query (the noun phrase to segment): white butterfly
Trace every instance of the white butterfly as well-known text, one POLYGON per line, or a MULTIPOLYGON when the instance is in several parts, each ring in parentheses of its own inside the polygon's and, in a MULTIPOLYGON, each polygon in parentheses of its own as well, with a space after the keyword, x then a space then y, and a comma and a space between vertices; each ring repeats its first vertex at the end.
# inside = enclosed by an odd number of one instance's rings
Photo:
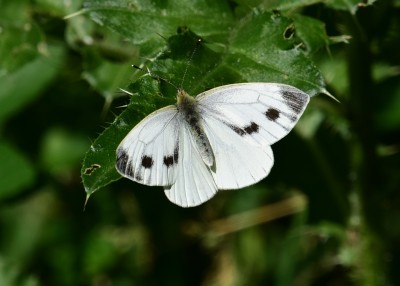
POLYGON ((309 95, 298 89, 288 85, 272 83, 240 83, 218 87, 202 93, 194 98, 181 89, 177 92, 177 105, 164 107, 150 114, 132 129, 117 148, 116 168, 121 175, 142 184, 154 186, 164 186, 166 196, 172 202, 183 207, 191 207, 199 205, 210 199, 220 190, 242 188, 256 183, 268 175, 274 162, 273 152, 270 146, 290 132, 304 111, 309 101, 309 95))

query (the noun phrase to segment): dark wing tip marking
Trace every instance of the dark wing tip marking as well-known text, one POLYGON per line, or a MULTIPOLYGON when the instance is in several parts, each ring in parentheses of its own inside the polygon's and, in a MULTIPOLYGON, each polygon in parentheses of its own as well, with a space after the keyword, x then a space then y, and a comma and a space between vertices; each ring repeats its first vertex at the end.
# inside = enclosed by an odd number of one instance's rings
POLYGON ((269 108, 265 113, 265 115, 268 119, 272 121, 276 121, 280 116, 280 111, 277 111, 279 110, 273 108, 269 108))
POLYGON ((127 153, 122 149, 118 149, 117 151, 117 155, 116 166, 119 171, 124 174, 128 176, 133 177, 133 168, 131 164, 129 164, 129 157, 127 153))
POLYGON ((152 167, 154 162, 151 156, 144 155, 142 158, 142 162, 141 162, 143 167, 147 169, 151 168, 152 167))
POLYGON ((119 170, 125 173, 126 165, 127 167, 129 157, 128 156, 126 152, 122 149, 118 149, 117 152, 117 156, 116 165, 118 169, 119 170))
POLYGON ((298 90, 292 89, 285 89, 281 91, 281 95, 288 105, 294 112, 299 113, 307 103, 308 95, 298 90))

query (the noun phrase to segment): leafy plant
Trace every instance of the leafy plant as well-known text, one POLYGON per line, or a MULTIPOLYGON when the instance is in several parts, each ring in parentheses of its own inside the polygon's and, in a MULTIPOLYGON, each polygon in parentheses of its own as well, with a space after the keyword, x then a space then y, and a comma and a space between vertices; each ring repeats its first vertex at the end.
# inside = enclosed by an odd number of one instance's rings
POLYGON ((399 105, 399 43, 400 27, 398 1, 380 1, 334 0, 236 1, 180 0, 176 1, 118 0, 112 1, 90 0, 20 0, 0 2, 0 285, 125 285, 140 284, 291 285, 400 285, 399 266, 399 167, 398 136, 400 128, 399 105), (274 146, 275 164, 270 175, 260 183, 242 190, 221 192, 211 200, 197 208, 183 209, 168 202, 160 188, 151 188, 121 179, 114 167, 116 146, 136 123, 154 110, 175 103, 176 88, 156 77, 162 77, 193 95, 214 87, 229 83, 262 81, 288 83, 308 92, 312 98, 307 110, 294 131, 274 146), (84 198, 94 193, 84 211, 82 213, 84 198), (340 103, 326 96, 332 94, 340 103))
MULTIPOLYGON (((87 5, 87 11, 95 21, 103 23, 133 42, 145 43, 157 40, 158 49, 149 51, 146 44, 138 52, 151 59, 141 59, 140 64, 150 70, 152 74, 164 77, 177 85, 181 84, 185 71, 189 70, 182 85, 193 95, 219 85, 238 82, 275 82, 291 84, 304 90, 312 96, 318 93, 326 92, 321 74, 301 47, 305 50, 319 44, 319 39, 309 39, 307 48, 300 38, 294 36, 295 21, 276 13, 262 12, 251 12, 238 18, 220 3, 206 6, 203 10, 192 8, 198 5, 205 5, 202 1, 180 3, 179 8, 170 3, 160 7, 156 5, 134 7, 105 3, 94 2, 87 5), (148 31, 148 26, 139 25, 139 21, 148 21, 147 17, 151 17, 153 29, 158 26, 168 39, 164 40, 156 33, 148 31), (207 15, 216 20, 222 12, 224 16, 223 20, 202 22, 198 20, 207 15), (190 55, 201 38, 201 43, 190 62, 190 67, 186 69, 190 55), (132 34, 126 27, 139 27, 136 33, 132 34), (177 29, 178 34, 174 35, 173 29, 177 29), (192 31, 200 31, 196 34, 192 31)), ((82 178, 88 195, 120 177, 115 170, 115 150, 120 141, 145 113, 140 112, 138 117, 133 117, 140 109, 150 110, 165 105, 165 100, 160 99, 160 95, 172 99, 173 95, 166 92, 163 82, 157 83, 153 80, 145 79, 146 75, 138 78, 129 89, 135 95, 131 97, 131 104, 103 133, 93 144, 84 161, 82 178), (101 166, 86 176, 85 171, 94 165, 101 166)), ((325 41, 330 39, 325 35, 325 41)))

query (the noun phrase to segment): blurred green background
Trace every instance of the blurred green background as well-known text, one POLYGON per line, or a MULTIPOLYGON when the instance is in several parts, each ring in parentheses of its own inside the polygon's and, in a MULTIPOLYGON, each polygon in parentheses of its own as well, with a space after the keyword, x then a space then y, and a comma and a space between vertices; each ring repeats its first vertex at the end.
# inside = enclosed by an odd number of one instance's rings
POLYGON ((400 285, 400 141, 400 1, 260 1, 214 1, 199 0, 162 1, 0 0, 0 285, 400 285), (264 80, 290 83, 308 92, 313 96, 305 114, 293 132, 273 146, 276 161, 270 175, 260 183, 242 190, 220 192, 208 202, 196 208, 186 209, 175 206, 167 200, 161 188, 149 188, 118 177, 113 167, 115 148, 127 132, 117 128, 120 121, 129 118, 133 124, 155 109, 174 102, 174 90, 132 68, 131 64, 142 65, 178 84, 197 36, 205 42, 194 57, 186 83, 194 94, 217 85, 231 82, 264 80), (87 170, 98 159, 104 160, 99 170, 87 170), (84 212, 85 190, 92 194, 84 212), (103 149, 100 155, 93 151, 100 141, 103 149), (326 89, 339 103, 322 94, 326 89), (288 77, 275 78, 277 70, 288 77), (203 61, 206 56, 219 64, 203 61), (134 94, 130 98, 120 87, 134 94))

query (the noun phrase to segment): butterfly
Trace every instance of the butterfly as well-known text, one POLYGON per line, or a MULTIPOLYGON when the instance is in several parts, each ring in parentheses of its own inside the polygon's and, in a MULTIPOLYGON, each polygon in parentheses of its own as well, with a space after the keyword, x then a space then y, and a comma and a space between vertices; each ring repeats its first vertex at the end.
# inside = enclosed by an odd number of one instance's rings
POLYGON ((239 83, 217 87, 193 97, 180 88, 177 93, 177 103, 160 109, 147 116, 133 128, 118 146, 116 152, 116 169, 123 176, 139 183, 151 186, 163 186, 167 198, 172 202, 182 207, 191 207, 200 205, 214 196, 218 190, 238 189, 257 183, 268 175, 274 163, 274 158, 271 146, 290 132, 303 113, 310 99, 309 95, 293 86, 275 83, 239 83))

